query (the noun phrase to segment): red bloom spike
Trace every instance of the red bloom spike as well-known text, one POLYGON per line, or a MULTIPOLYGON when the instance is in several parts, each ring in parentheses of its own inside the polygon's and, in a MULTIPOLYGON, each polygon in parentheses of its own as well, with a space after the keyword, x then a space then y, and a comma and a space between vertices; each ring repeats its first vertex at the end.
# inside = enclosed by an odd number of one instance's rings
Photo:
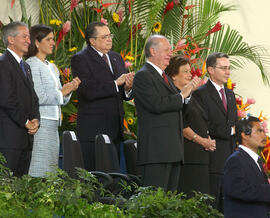
POLYGON ((168 2, 166 6, 164 11, 164 15, 169 11, 173 9, 174 5, 173 0, 172 2, 168 2))
POLYGON ((222 25, 220 25, 222 24, 218 21, 216 25, 210 30, 206 33, 206 37, 207 36, 211 34, 220 30, 221 30, 222 25))
POLYGON ((71 13, 72 12, 74 8, 78 5, 79 0, 71 0, 70 9, 71 13))
POLYGON ((194 7, 198 6, 200 5, 191 5, 184 7, 186 11, 187 10, 188 10, 194 7))
POLYGON ((103 6, 101 7, 106 8, 110 6, 116 4, 120 4, 118 3, 106 3, 101 5, 103 6))
POLYGON ((101 9, 95 8, 91 8, 94 10, 98 13, 102 13, 102 9, 103 11, 102 7, 101 9))
POLYGON ((11 8, 13 8, 15 1, 16 0, 12 0, 11 4, 11 8))

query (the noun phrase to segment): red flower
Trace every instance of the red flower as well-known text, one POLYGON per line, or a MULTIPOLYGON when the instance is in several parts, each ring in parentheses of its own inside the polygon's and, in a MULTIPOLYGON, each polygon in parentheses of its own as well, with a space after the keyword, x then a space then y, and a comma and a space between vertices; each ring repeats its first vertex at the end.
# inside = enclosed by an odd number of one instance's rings
POLYGON ((220 30, 221 30, 222 25, 221 24, 220 22, 216 22, 218 23, 210 30, 206 33, 206 37, 207 36, 211 34, 220 30))
POLYGON ((236 83, 232 83, 232 87, 231 90, 234 90, 235 86, 236 88, 236 83))
POLYGON ((56 49, 60 43, 63 39, 63 38, 70 30, 71 26, 71 22, 69 21, 68 21, 64 23, 62 28, 59 33, 58 39, 56 43, 56 49))
POLYGON ((164 16, 168 11, 172 10, 174 6, 174 2, 172 1, 170 2, 168 2, 166 6, 164 12, 164 16))
POLYGON ((238 105, 242 105, 242 98, 238 97, 236 98, 236 102, 238 105))
POLYGON ((192 78, 196 76, 199 77, 203 74, 202 73, 201 69, 197 68, 196 71, 194 67, 193 66, 191 70, 192 78))
POLYGON ((71 114, 68 120, 68 122, 72 123, 75 122, 76 122, 77 118, 77 114, 71 114))
POLYGON ((11 4, 11 8, 13 8, 15 1, 16 0, 12 0, 11 4))
POLYGON ((98 13, 102 13, 103 9, 108 7, 114 4, 120 4, 118 3, 108 3, 104 4, 101 4, 101 8, 100 9, 98 8, 91 8, 94 10, 98 13))
POLYGON ((74 8, 78 5, 79 0, 71 0, 70 9, 71 13, 72 12, 74 8))
POLYGON ((194 7, 199 6, 197 5, 191 5, 184 7, 186 11, 187 10, 188 10, 194 7))

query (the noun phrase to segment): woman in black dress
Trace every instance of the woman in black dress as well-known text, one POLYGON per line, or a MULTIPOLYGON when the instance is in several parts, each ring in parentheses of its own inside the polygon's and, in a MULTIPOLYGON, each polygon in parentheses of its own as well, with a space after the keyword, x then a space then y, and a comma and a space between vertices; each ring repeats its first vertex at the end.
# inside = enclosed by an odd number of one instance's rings
MULTIPOLYGON (((193 191, 198 191, 204 193, 209 193, 209 151, 214 151, 216 146, 215 141, 211 139, 208 135, 207 122, 207 116, 203 109, 192 96, 189 102, 184 108, 183 113, 183 119, 184 127, 183 131, 184 139, 184 164, 181 169, 180 180, 178 190, 180 192, 184 192, 188 197, 192 197, 193 191)), ((177 55, 172 57, 168 66, 165 70, 168 76, 172 79, 175 86, 180 90, 191 81, 192 77, 190 63, 188 59, 181 55, 177 55)))

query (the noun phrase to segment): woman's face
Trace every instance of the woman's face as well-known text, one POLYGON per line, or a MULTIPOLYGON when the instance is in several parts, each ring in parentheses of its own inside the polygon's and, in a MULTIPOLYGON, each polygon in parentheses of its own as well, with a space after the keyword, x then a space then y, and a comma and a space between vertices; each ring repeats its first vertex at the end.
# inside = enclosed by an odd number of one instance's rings
POLYGON ((52 54, 54 45, 55 45, 54 38, 54 36, 52 32, 50 33, 39 42, 36 39, 36 45, 38 49, 38 53, 40 53, 46 55, 52 54))
POLYGON ((188 63, 185 65, 180 66, 178 70, 178 74, 177 74, 173 76, 172 77, 173 81, 177 88, 178 87, 180 89, 182 88, 190 82, 192 78, 191 69, 190 65, 188 63))

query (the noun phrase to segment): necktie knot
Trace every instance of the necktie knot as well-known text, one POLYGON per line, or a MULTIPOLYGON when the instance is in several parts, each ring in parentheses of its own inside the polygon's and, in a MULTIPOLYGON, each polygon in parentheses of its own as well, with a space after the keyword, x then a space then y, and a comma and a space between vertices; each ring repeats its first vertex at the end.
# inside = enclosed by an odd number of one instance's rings
POLYGON ((106 54, 102 54, 104 55, 102 57, 105 62, 109 65, 109 62, 107 57, 106 54))
POLYGON ((169 83, 166 73, 163 71, 162 74, 162 76, 165 82, 168 86, 170 86, 169 83))
POLYGON ((224 88, 222 88, 218 91, 221 93, 222 101, 224 107, 227 112, 227 103, 225 95, 224 88))
POLYGON ((20 66, 23 72, 25 77, 27 78, 27 76, 24 66, 24 61, 22 59, 20 62, 20 66))

